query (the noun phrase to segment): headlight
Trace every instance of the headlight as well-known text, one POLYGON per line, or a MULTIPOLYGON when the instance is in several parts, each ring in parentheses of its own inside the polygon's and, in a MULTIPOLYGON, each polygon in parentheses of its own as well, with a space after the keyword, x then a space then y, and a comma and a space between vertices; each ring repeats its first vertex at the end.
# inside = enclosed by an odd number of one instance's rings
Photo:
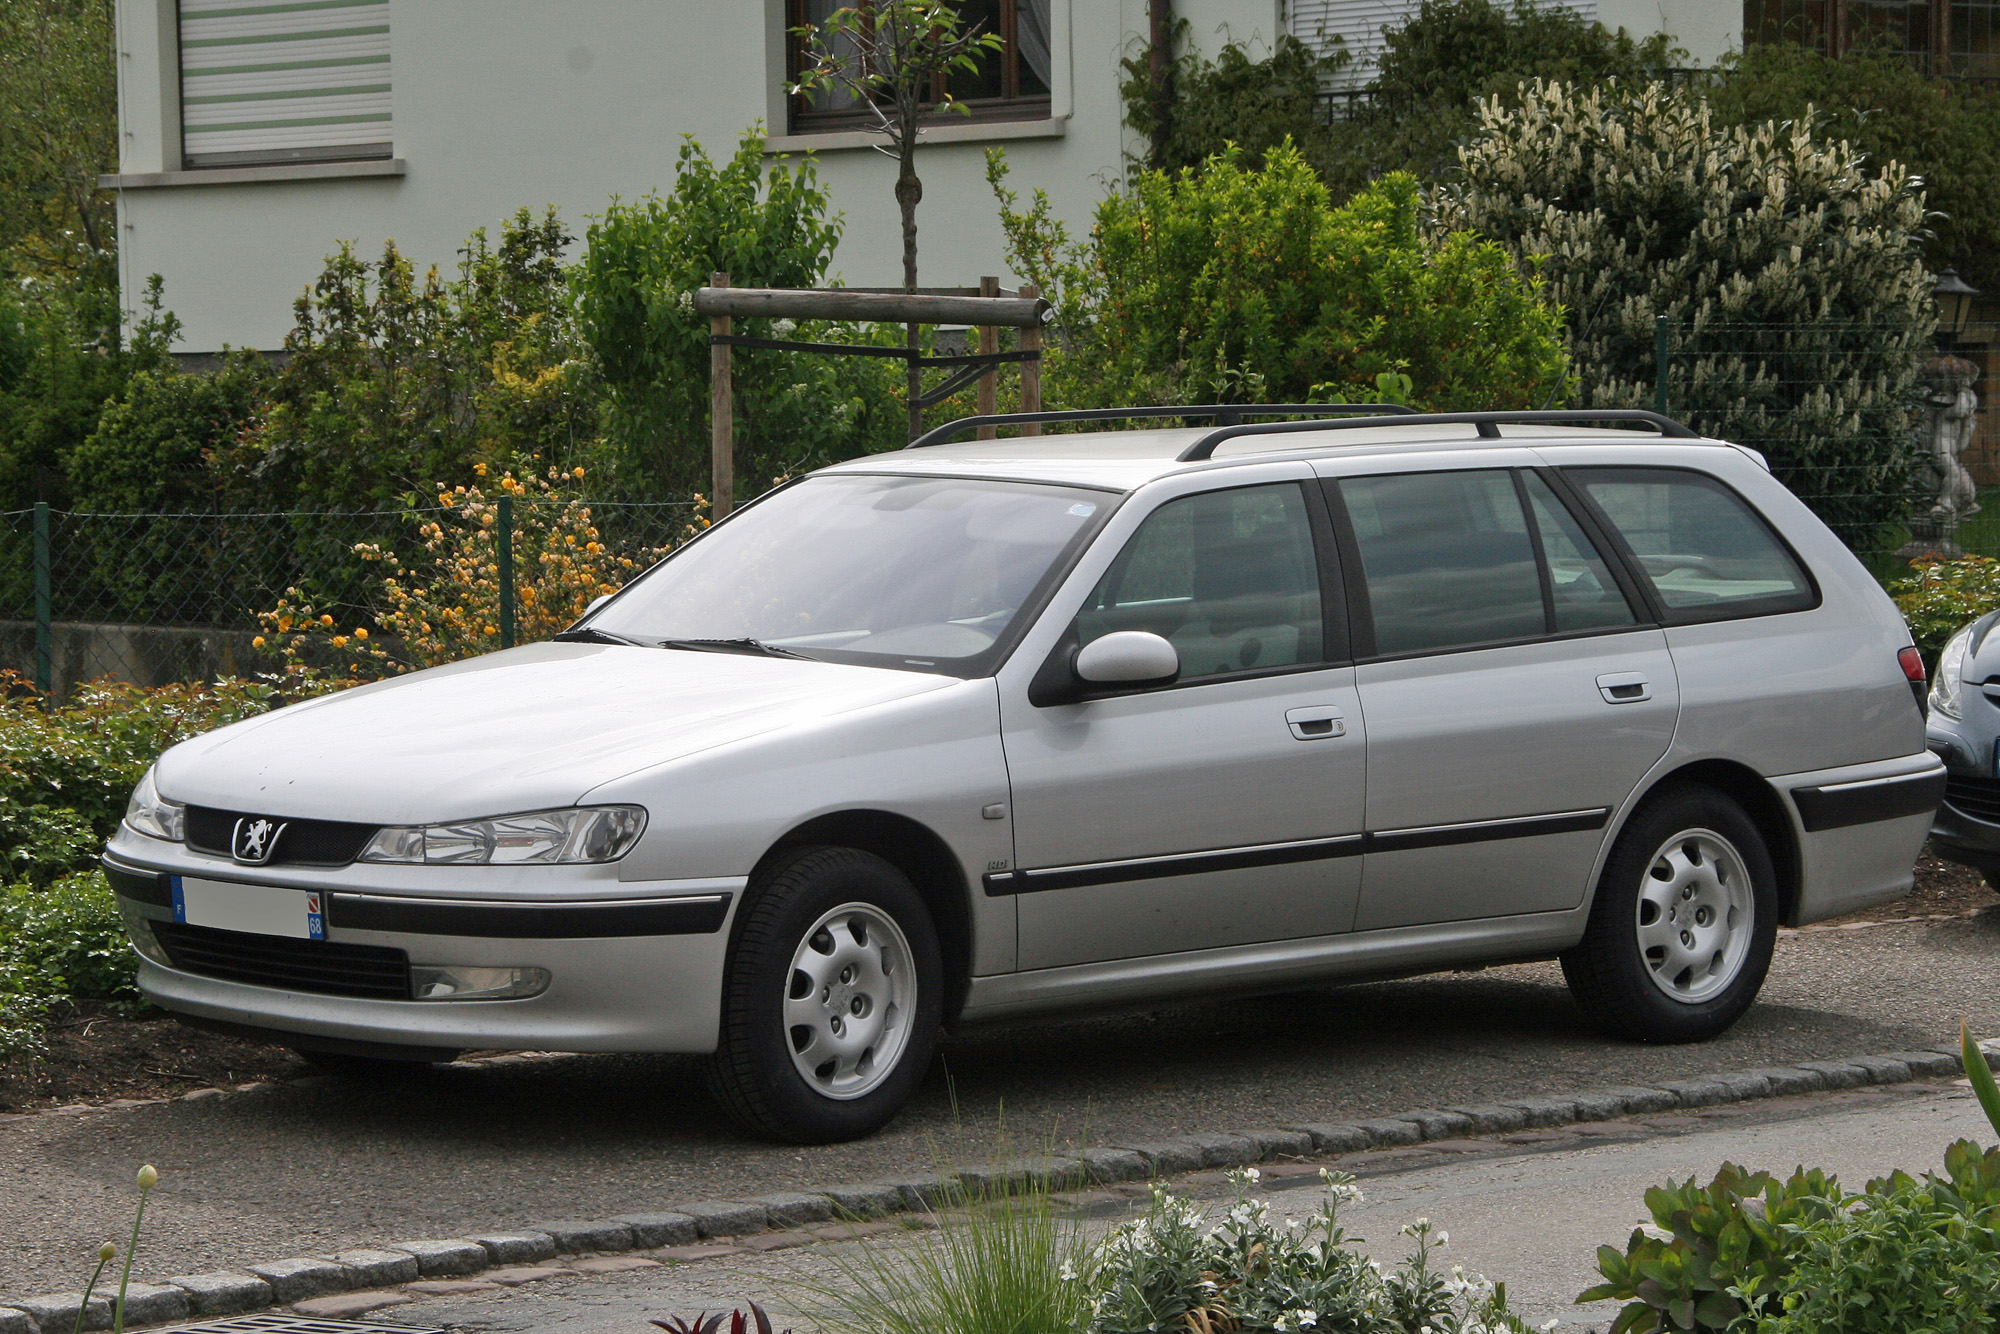
POLYGON ((637 806, 608 806, 547 811, 419 827, 387 827, 380 829, 358 857, 361 862, 414 864, 560 864, 607 863, 622 857, 635 843, 646 825, 647 811, 637 806))
POLYGON ((155 783, 154 768, 149 767, 132 794, 124 816, 125 825, 140 834, 163 840, 178 842, 183 840, 185 829, 185 805, 167 801, 160 796, 155 783))
POLYGON ((1956 633, 1941 651, 1929 699, 1931 711, 1954 721, 1962 719, 1962 678, 1972 627, 1968 625, 1956 633))

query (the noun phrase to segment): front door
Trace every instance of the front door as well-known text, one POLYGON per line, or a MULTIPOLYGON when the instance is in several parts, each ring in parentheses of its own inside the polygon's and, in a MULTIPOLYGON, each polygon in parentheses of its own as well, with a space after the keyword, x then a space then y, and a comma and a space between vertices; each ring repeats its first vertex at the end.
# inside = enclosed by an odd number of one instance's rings
POLYGON ((1662 629, 1640 624, 1639 602, 1544 476, 1531 469, 1483 468, 1343 478, 1329 492, 1352 559, 1359 697, 1368 719, 1367 850, 1356 930, 1573 909, 1581 902, 1610 820, 1672 741, 1679 691, 1662 629))
POLYGON ((1328 601, 1320 570, 1332 547, 1322 498, 1306 482, 1284 482, 1183 495, 1160 504, 1133 532, 1085 601, 1060 652, 1115 630, 1145 629, 1165 636, 1178 650, 1182 674, 1173 686, 1038 708, 1020 683, 1002 689, 1002 728, 1013 798, 1017 863, 1009 874, 987 877, 987 892, 1017 894, 1021 969, 1032 969, 1341 932, 1351 925, 1359 884, 1366 741, 1352 667, 1345 665, 1340 605, 1328 601))

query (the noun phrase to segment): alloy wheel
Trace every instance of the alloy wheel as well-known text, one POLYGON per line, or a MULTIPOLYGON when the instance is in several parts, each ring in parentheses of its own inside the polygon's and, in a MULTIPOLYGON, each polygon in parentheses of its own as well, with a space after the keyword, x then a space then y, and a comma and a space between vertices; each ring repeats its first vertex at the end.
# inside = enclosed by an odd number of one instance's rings
POLYGON ((1646 973, 1658 989, 1677 1003, 1698 1004, 1725 990, 1738 975, 1751 946, 1755 912, 1754 890, 1740 854, 1724 836, 1707 829, 1690 829, 1666 839, 1649 862, 1637 899, 1637 939, 1646 973))

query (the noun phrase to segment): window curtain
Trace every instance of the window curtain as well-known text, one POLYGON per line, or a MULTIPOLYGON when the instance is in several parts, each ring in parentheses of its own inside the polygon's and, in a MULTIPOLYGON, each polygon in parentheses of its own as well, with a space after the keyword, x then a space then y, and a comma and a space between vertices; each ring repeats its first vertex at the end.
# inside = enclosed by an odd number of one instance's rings
POLYGON ((1032 71, 1042 90, 1052 89, 1052 68, 1050 26, 1050 9, 1052 0, 1016 0, 1016 36, 1019 58, 1027 70, 1032 71))

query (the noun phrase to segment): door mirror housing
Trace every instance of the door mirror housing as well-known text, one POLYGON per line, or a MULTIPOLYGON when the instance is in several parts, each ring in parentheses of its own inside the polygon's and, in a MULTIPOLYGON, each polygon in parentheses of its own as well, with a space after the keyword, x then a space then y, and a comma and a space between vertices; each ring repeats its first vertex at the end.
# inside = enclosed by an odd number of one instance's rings
POLYGON ((591 601, 584 611, 583 616, 587 617, 595 612, 611 599, 615 595, 607 593, 599 596, 591 601))
POLYGON ((1082 647, 1073 660, 1073 671, 1078 680, 1093 686, 1128 687, 1169 684, 1177 678, 1180 666, 1177 652, 1172 644, 1160 635, 1144 631, 1120 631, 1105 635, 1082 647))

